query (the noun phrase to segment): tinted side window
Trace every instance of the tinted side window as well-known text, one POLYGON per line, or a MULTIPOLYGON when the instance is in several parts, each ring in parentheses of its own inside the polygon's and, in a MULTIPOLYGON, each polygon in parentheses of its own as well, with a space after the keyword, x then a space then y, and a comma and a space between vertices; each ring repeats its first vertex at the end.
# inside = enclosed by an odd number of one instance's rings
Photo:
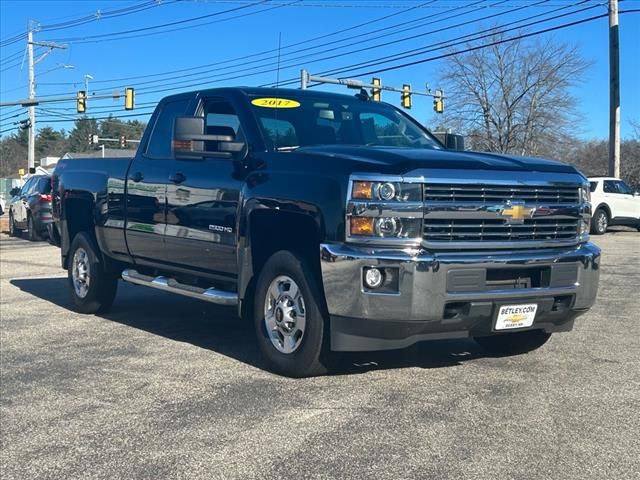
POLYGON ((50 178, 45 176, 40 178, 35 189, 36 192, 44 194, 47 194, 51 192, 51 182, 50 178))
MULTIPOLYGON (((205 103, 204 109, 205 123, 205 134, 210 135, 230 136, 235 141, 244 141, 244 135, 241 128, 239 119, 233 107, 228 101, 220 100, 210 100, 205 103)), ((204 143, 206 151, 218 151, 218 142, 213 141, 209 141, 204 143)))
POLYGON ((590 182, 590 192, 594 193, 597 188, 598 184, 598 182, 597 181, 594 181, 590 182))
POLYGON ((613 181, 605 180, 603 185, 603 189, 605 193, 617 193, 614 182, 613 181))
POLYGON ((20 193, 23 195, 27 194, 33 185, 34 181, 34 177, 30 177, 22 187, 20 193))
POLYGON ((619 182, 616 182, 617 192, 623 194, 632 195, 631 189, 623 182, 621 181, 617 181, 619 182))
POLYGON ((178 100, 180 101, 168 102, 163 105, 162 110, 158 116, 152 132, 146 152, 146 156, 158 158, 167 158, 171 157, 171 147, 174 122, 176 116, 184 115, 188 104, 188 100, 178 100))

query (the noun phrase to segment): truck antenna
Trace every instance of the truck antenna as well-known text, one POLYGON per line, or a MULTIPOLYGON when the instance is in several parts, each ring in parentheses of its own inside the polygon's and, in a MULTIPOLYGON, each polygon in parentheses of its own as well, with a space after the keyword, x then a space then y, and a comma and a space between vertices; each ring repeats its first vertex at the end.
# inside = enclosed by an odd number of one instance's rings
POLYGON ((281 32, 279 32, 278 43, 278 48, 277 65, 276 84, 276 88, 280 87, 279 86, 280 67, 281 59, 281 36, 282 36, 281 32))

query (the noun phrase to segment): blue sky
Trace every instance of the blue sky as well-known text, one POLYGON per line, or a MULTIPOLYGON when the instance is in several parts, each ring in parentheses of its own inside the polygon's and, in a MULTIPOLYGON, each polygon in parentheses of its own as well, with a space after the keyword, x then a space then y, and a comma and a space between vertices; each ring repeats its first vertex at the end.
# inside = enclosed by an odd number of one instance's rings
MULTIPOLYGON (((606 13, 606 6, 595 0, 343 0, 136 0, 56 1, 0 0, 0 38, 8 44, 0 49, 0 96, 3 103, 28 96, 26 63, 22 63, 26 40, 9 41, 25 32, 30 18, 43 26, 35 35, 35 41, 55 41, 68 47, 54 51, 37 65, 37 97, 68 96, 83 88, 85 75, 90 75, 89 91, 104 95, 128 86, 136 87, 137 118, 145 121, 155 102, 167 94, 198 88, 237 85, 259 85, 276 82, 278 36, 282 39, 280 81, 298 78, 300 67, 318 73, 405 52, 412 49, 446 41, 490 27, 544 14, 536 20, 587 8, 591 9, 533 26, 527 32, 606 13), (69 23, 82 18, 82 24, 70 27, 69 23), (144 29, 114 36, 113 32, 123 32, 144 29), (178 22, 158 29, 154 26, 178 22), (414 39, 399 41, 413 35, 414 39)), ((594 63, 575 90, 584 122, 576 127, 576 134, 583 138, 606 138, 608 134, 608 21, 606 17, 551 33, 558 41, 578 45, 583 56, 594 63)), ((632 135, 630 120, 640 121, 640 67, 637 56, 640 45, 640 12, 620 15, 622 138, 632 135)), ((380 74, 385 84, 411 83, 414 88, 448 88, 437 81, 443 60, 436 60, 380 74)), ((38 127, 70 128, 75 114, 75 101, 40 106, 38 113, 38 127)), ((93 116, 126 115, 122 103, 109 99, 90 99, 87 113, 93 116)), ((430 99, 416 98, 411 114, 428 126, 435 124, 430 99)), ((0 132, 13 127, 13 123, 26 117, 24 109, 9 107, 0 109, 0 132)), ((619 10, 640 9, 640 0, 622 0, 619 10)), ((353 77, 372 68, 356 68, 338 76, 353 77)), ((385 91, 383 100, 398 104, 397 95, 385 91)), ((436 51, 409 58, 413 60, 438 55, 436 51)), ((340 87, 321 87, 329 90, 346 91, 340 87)))

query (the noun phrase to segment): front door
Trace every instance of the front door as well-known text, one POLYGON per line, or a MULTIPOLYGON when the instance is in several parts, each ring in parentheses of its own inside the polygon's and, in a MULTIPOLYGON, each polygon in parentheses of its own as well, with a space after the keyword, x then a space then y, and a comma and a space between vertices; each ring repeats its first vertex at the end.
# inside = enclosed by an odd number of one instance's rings
MULTIPOLYGON (((240 194, 242 167, 237 159, 204 158, 192 160, 175 160, 167 190, 167 219, 166 242, 167 261, 179 268, 200 272, 225 280, 234 281, 237 274, 236 250, 237 246, 237 214, 240 194)), ((211 98, 203 101, 198 114, 205 117, 205 134, 231 136, 239 140, 244 137, 236 111, 230 102, 222 98, 211 98)), ((216 141, 204 148, 217 150, 216 141)))
POLYGON ((129 169, 127 178, 126 211, 126 239, 129 252, 136 263, 151 265, 163 264, 166 260, 165 249, 167 185, 176 161, 172 158, 171 145, 173 123, 176 116, 184 114, 188 105, 187 99, 163 103, 160 113, 156 117, 151 136, 144 152, 138 152, 129 169))

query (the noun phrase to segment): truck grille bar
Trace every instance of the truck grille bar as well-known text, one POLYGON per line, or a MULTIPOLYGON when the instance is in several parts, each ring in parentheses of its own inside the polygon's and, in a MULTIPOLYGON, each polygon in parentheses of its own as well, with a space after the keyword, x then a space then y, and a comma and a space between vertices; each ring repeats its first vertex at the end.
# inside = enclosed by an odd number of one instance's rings
POLYGON ((462 241, 467 242, 541 240, 572 240, 578 235, 578 221, 574 219, 546 219, 526 219, 523 224, 506 224, 502 219, 490 220, 475 220, 471 219, 459 220, 443 220, 433 219, 424 224, 424 239, 430 242, 443 242, 462 241))
POLYGON ((517 200, 535 204, 552 204, 559 205, 579 203, 579 194, 577 186, 557 186, 489 185, 476 185, 462 184, 456 185, 434 184, 424 184, 424 202, 441 202, 454 203, 461 202, 484 203, 492 203, 510 200, 517 200))

